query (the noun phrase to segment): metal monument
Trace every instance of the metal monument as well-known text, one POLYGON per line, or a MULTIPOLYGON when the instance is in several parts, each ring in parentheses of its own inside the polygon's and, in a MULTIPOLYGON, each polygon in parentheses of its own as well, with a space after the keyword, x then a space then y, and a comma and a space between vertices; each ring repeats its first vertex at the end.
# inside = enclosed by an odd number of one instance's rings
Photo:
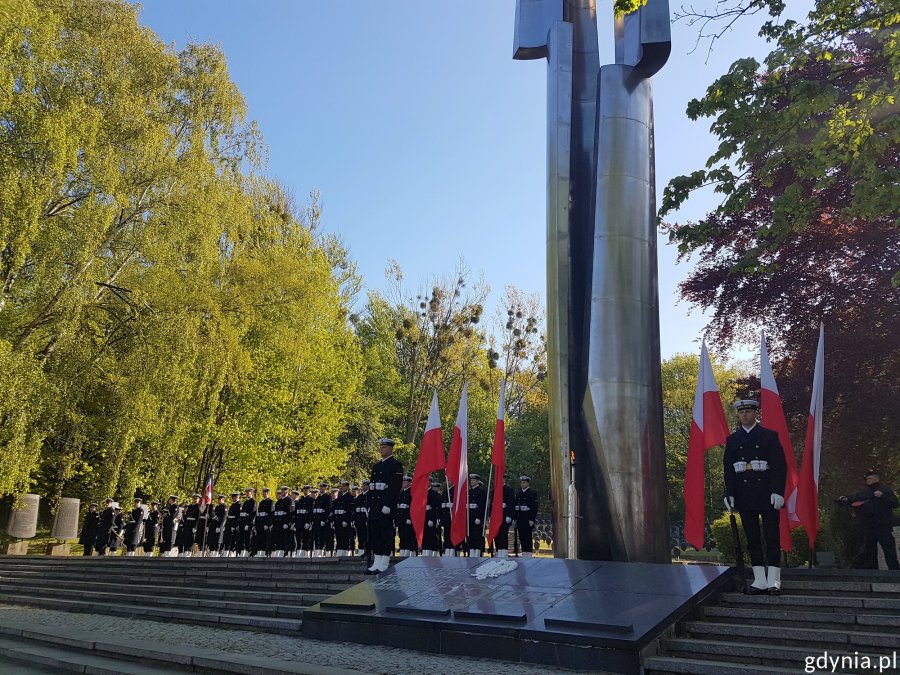
POLYGON ((668 0, 650 0, 642 9, 615 20, 615 64, 600 66, 595 0, 516 0, 514 59, 548 59, 547 155, 548 159, 547 301, 552 495, 554 506, 556 556, 585 559, 652 562, 669 562, 659 335, 652 77, 666 62, 671 49, 668 0))

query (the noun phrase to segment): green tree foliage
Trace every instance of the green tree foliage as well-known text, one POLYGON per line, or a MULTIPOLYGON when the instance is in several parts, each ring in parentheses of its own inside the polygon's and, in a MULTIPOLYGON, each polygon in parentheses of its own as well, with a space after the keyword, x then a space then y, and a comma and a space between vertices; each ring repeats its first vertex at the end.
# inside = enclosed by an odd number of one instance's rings
MULTIPOLYGON (((663 412, 666 455, 669 517, 671 521, 684 520, 684 480, 693 410, 693 405, 699 370, 699 357, 694 354, 677 354, 662 363, 663 412)), ((705 456, 705 507, 708 518, 712 519, 722 511, 722 499, 724 495, 723 456, 724 449, 720 447, 708 450, 705 456)), ((737 381, 743 374, 737 367, 730 365, 719 359, 711 357, 713 370, 729 423, 736 424, 734 414, 730 404, 736 398, 738 386, 737 381)))
POLYGON ((3 446, 0 493, 20 491, 33 479, 47 496, 159 495, 198 488, 209 470, 218 473, 220 488, 279 479, 335 477, 347 459, 339 442, 360 380, 360 352, 345 312, 359 283, 341 245, 315 233, 319 215, 316 194, 305 208, 297 208, 282 188, 263 176, 265 150, 218 48, 193 43, 177 53, 137 22, 136 8, 120 0, 23 0, 0 26, 0 333, 0 380, 13 395, 0 395, 0 442, 3 446))

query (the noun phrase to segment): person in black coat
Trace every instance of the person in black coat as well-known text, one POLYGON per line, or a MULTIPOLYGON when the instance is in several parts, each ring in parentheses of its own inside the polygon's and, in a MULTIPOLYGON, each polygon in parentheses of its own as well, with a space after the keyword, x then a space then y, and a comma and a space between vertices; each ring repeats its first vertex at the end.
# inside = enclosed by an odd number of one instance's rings
POLYGON ((498 496, 495 492, 491 494, 491 503, 490 512, 493 512, 493 504, 495 499, 502 499, 502 522, 496 537, 493 542, 496 557, 508 557, 508 536, 510 527, 517 513, 515 506, 515 493, 512 487, 506 483, 507 478, 505 475, 502 487, 502 494, 498 496))
POLYGON ((312 525, 314 552, 314 557, 324 557, 328 544, 328 540, 330 532, 330 523, 332 502, 331 495, 328 489, 328 483, 323 481, 319 485, 319 494, 315 497, 314 502, 312 518, 312 525))
POLYGON ((469 474, 468 511, 469 526, 467 544, 470 557, 480 557, 485 549, 484 522, 486 507, 486 492, 483 486, 479 474, 469 474))
POLYGON ((241 505, 239 492, 232 492, 230 496, 232 501, 227 510, 222 548, 222 553, 223 557, 235 557, 239 549, 240 531, 240 522, 241 505))
POLYGON ((336 557, 343 557, 350 556, 354 545, 353 541, 354 537, 353 532, 354 498, 351 493, 349 480, 343 479, 338 494, 333 504, 333 522, 335 530, 336 546, 336 557))
POLYGON ((784 505, 784 496, 787 467, 783 448, 775 431, 762 427, 757 420, 759 405, 756 401, 747 399, 734 402, 741 426, 727 438, 724 456, 725 503, 727 508, 739 512, 746 537, 748 551, 755 579, 747 590, 748 594, 780 594, 781 580, 780 516, 778 512, 784 505), (760 537, 760 521, 764 536, 760 537), (762 543, 764 538, 765 554, 762 543))
POLYGON ((111 530, 108 546, 110 555, 115 555, 124 536, 124 528, 125 524, 122 510, 118 502, 113 502, 114 511, 113 526, 111 530))
POLYGON ((529 558, 533 556, 533 529, 538 515, 538 494, 530 488, 530 476, 524 475, 520 477, 520 489, 515 495, 516 529, 522 549, 522 557, 529 558))
POLYGON ((159 510, 159 502, 155 501, 151 501, 149 510, 145 515, 144 523, 143 548, 145 556, 152 556, 159 531, 162 513, 159 510))
POLYGON ((284 557, 290 546, 295 508, 294 501, 291 497, 289 486, 281 486, 277 493, 277 500, 273 505, 271 539, 272 557, 284 557))
POLYGON ((426 509, 422 545, 422 556, 433 557, 441 555, 441 538, 442 534, 441 523, 443 496, 440 491, 440 483, 432 480, 426 499, 426 509))
POLYGON ((97 503, 90 503, 78 541, 84 548, 83 556, 91 556, 94 550, 100 525, 100 516, 97 503))
POLYGON ((109 546, 111 534, 114 526, 115 514, 114 501, 111 499, 105 499, 105 507, 99 518, 99 525, 94 546, 98 556, 106 556, 106 550, 109 546))
POLYGON ((366 556, 371 555, 368 534, 368 510, 369 488, 369 479, 362 480, 361 489, 354 499, 354 525, 356 533, 357 547, 356 556, 366 556))
POLYGON ((176 546, 180 552, 180 557, 192 557, 197 527, 203 525, 200 523, 201 513, 201 509, 200 505, 201 495, 195 492, 192 496, 192 503, 185 508, 181 525, 178 531, 176 539, 176 546))
POLYGON ((133 501, 133 507, 129 514, 127 522, 125 525, 124 542, 126 549, 126 556, 134 556, 136 549, 142 544, 144 512, 141 498, 135 498, 133 501))
POLYGON ((313 533, 313 514, 315 497, 319 491, 308 484, 303 486, 303 494, 297 501, 294 523, 297 541, 297 550, 294 556, 312 558, 314 544, 313 533))
POLYGON ((217 494, 217 504, 212 508, 207 521, 207 533, 205 544, 209 557, 218 557, 224 536, 224 528, 227 515, 227 507, 225 503, 226 497, 222 494, 217 494))
POLYGON ((239 556, 244 557, 249 557, 252 551, 254 522, 257 514, 257 503, 254 497, 254 488, 247 488, 245 491, 246 498, 242 504, 239 515, 238 532, 238 542, 239 556))
POLYGON ((270 496, 270 488, 262 488, 262 498, 259 502, 256 515, 254 530, 254 557, 265 557, 269 552, 273 544, 272 537, 273 514, 275 506, 273 499, 270 496))
POLYGON ((411 512, 412 498, 411 489, 412 477, 404 476, 400 493, 398 497, 396 517, 395 517, 397 529, 399 549, 398 553, 399 557, 408 557, 416 555, 418 550, 417 539, 411 518, 411 512))
MULTIPOLYGON (((178 525, 181 517, 181 508, 178 504, 178 497, 172 494, 168 499, 168 503, 164 512, 162 523, 162 537, 159 548, 160 557, 171 556, 174 548, 178 525)), ((177 550, 173 551, 177 556, 177 550)))
POLYGON ((377 574, 386 570, 390 563, 390 557, 394 549, 394 522, 398 497, 400 492, 404 474, 402 465, 393 455, 395 442, 387 437, 379 440, 379 449, 382 459, 373 466, 370 479, 369 516, 369 536, 372 543, 373 563, 366 573, 377 574))
POLYGON ((893 536, 893 511, 898 505, 898 499, 894 492, 880 482, 880 476, 876 470, 870 468, 864 476, 867 487, 851 496, 843 496, 838 499, 839 503, 853 506, 863 534, 864 545, 860 567, 866 569, 878 569, 877 546, 881 546, 888 569, 900 570, 897 553, 897 546, 893 536))

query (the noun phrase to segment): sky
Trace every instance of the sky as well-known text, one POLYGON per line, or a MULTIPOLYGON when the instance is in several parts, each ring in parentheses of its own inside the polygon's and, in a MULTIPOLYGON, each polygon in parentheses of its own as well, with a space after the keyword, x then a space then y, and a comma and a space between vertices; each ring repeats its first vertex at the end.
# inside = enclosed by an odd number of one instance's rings
MULTIPOLYGON (((514 0, 352 0, 348 2, 180 0, 144 0, 140 21, 177 49, 192 41, 218 44, 225 53, 232 77, 246 98, 250 118, 256 120, 269 149, 268 170, 303 202, 313 188, 321 192, 323 230, 339 236, 355 258, 367 289, 382 290, 387 286, 384 271, 392 258, 402 266, 407 287, 418 287, 436 275, 451 274, 460 258, 492 288, 486 313, 491 316, 507 284, 544 297, 546 281, 546 60, 512 61, 514 0)), ((654 80, 657 193, 675 176, 701 168, 718 143, 709 132, 710 119, 692 122, 684 115, 688 101, 696 97, 737 58, 766 55, 768 49, 756 33, 763 16, 744 18, 709 54, 705 45, 695 49, 697 30, 682 21, 674 23, 672 56, 654 80)), ((690 261, 676 263, 677 251, 659 236, 661 346, 663 359, 679 352, 697 352, 706 321, 700 310, 678 300, 677 285, 690 272, 690 261)), ((612 0, 598 0, 601 63, 612 63, 612 0)), ((715 194, 698 194, 672 220, 697 219, 717 204, 715 194)), ((753 355, 750 346, 729 356, 743 359, 753 355)), ((804 11, 808 0, 795 0, 791 10, 804 11)), ((714 6, 713 0, 703 0, 694 7, 714 6)))

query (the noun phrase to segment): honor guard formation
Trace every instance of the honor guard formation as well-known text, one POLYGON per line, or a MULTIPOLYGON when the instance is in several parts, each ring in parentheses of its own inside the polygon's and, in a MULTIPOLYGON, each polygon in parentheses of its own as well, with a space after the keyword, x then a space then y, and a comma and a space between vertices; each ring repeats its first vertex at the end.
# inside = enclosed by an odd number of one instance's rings
MULTIPOLYGON (((392 556, 481 556, 486 549, 484 521, 491 507, 479 474, 469 474, 468 526, 466 539, 455 546, 451 543, 452 509, 452 487, 432 480, 427 497, 426 512, 421 549, 412 522, 412 478, 404 473, 403 465, 393 456, 395 441, 385 437, 378 442, 382 459, 372 467, 371 478, 357 485, 343 479, 334 489, 324 480, 315 487, 308 484, 297 490, 282 485, 272 497, 270 488, 263 488, 258 502, 254 488, 226 495, 218 493, 214 504, 205 504, 200 493, 193 493, 189 504, 180 503, 178 495, 169 496, 165 505, 136 498, 126 515, 117 501, 107 499, 101 512, 97 503, 91 503, 78 541, 84 546, 84 555, 115 555, 121 545, 127 556, 152 556, 157 548, 160 556, 311 558, 318 557, 364 557, 371 562, 367 574, 377 574, 386 570, 392 556)), ((508 557, 510 531, 514 524, 514 544, 525 558, 533 555, 533 530, 538 512, 538 496, 530 487, 530 477, 521 475, 519 491, 504 483, 501 496, 503 520, 493 548, 496 557, 508 557)))

